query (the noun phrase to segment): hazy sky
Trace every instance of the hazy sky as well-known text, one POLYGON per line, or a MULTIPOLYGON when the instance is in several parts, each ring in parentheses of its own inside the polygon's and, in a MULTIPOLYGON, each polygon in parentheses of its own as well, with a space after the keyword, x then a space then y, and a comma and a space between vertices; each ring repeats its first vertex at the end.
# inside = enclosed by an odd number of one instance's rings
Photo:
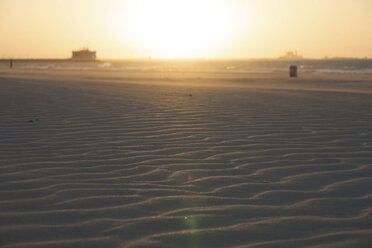
POLYGON ((223 57, 238 58, 277 57, 288 50, 295 50, 307 57, 339 56, 344 57, 372 57, 372 0, 0 0, 0 58, 32 58, 65 58, 70 56, 72 49, 77 49, 88 44, 90 48, 96 50, 99 58, 186 57, 219 58, 223 57))

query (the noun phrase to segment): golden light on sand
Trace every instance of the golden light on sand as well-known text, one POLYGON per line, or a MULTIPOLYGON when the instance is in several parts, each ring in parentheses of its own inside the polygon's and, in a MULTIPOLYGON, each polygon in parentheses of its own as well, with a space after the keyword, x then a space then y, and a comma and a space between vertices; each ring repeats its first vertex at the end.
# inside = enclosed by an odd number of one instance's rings
POLYGON ((134 4, 130 19, 130 25, 131 33, 141 46, 148 51, 149 56, 165 58, 180 58, 201 57, 209 55, 213 50, 219 48, 228 34, 230 22, 230 18, 227 10, 226 1, 212 0, 162 0, 154 1, 138 0, 134 4))

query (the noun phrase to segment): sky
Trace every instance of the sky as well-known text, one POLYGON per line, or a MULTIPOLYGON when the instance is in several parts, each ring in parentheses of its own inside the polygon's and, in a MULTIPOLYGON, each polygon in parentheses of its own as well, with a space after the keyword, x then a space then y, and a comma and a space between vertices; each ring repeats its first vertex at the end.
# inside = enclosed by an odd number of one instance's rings
POLYGON ((0 0, 0 58, 67 58, 71 56, 71 51, 87 46, 91 49, 97 51, 98 58, 126 59, 139 58, 275 58, 290 50, 296 50, 307 58, 340 57, 372 57, 372 0, 367 0, 0 0))

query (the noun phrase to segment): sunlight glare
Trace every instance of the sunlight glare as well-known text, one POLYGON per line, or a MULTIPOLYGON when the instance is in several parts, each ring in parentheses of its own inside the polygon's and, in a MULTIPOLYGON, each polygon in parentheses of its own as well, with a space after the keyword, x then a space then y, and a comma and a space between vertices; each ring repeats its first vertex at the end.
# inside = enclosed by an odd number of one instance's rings
POLYGON ((228 12, 224 3, 219 0, 159 0, 157 1, 137 0, 131 15, 130 22, 131 32, 135 37, 139 44, 147 49, 149 56, 165 58, 186 58, 207 56, 211 53, 213 49, 218 49, 221 44, 228 34, 229 20, 228 12))

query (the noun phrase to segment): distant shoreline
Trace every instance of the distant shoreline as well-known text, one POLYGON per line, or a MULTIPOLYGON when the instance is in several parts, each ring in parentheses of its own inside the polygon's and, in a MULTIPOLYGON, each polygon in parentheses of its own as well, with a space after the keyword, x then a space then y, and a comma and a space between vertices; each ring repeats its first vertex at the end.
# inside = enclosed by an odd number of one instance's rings
POLYGON ((223 59, 224 58, 208 59, 200 58, 178 59, 151 58, 134 58, 112 59, 108 58, 108 59, 84 60, 77 60, 69 58, 67 59, 58 59, 48 58, 44 59, 36 58, 1 58, 0 62, 6 62, 11 60, 17 62, 86 62, 93 63, 97 62, 118 61, 286 61, 290 62, 290 61, 294 62, 309 61, 361 61, 363 60, 368 61, 372 61, 372 58, 310 58, 294 59, 272 58, 239 58, 233 59, 229 58, 223 59))
POLYGON ((0 62, 6 62, 11 60, 15 62, 94 62, 102 62, 105 60, 84 60, 66 59, 14 59, 11 58, 7 59, 0 59, 0 62))
POLYGON ((172 71, 177 71, 184 72, 188 71, 199 72, 203 71, 216 73, 221 72, 246 73, 287 73, 290 65, 297 65, 301 74, 306 73, 338 73, 343 74, 347 73, 364 74, 372 74, 372 59, 309 59, 293 60, 273 59, 225 60, 207 60, 203 59, 195 60, 169 60, 141 59, 112 60, 108 59, 88 60, 60 59, 0 59, 0 68, 26 69, 61 70, 69 69, 70 70, 94 70, 117 71, 157 71, 161 72, 172 71))

